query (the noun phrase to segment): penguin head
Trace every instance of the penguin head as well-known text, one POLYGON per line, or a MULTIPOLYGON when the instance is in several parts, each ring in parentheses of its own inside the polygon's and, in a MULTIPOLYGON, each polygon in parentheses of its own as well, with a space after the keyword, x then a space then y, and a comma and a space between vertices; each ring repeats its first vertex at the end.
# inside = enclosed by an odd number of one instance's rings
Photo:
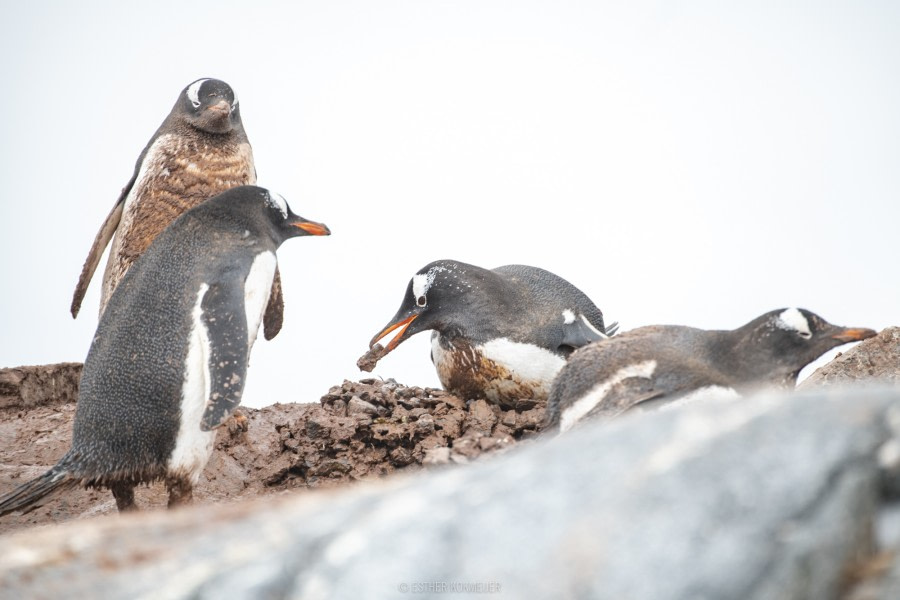
POLYGON ((811 311, 799 308, 782 308, 765 314, 746 325, 742 329, 748 330, 751 347, 745 350, 750 353, 749 360, 756 361, 760 367, 771 368, 772 374, 783 384, 793 384, 802 368, 829 350, 846 343, 864 340, 877 335, 874 330, 863 328, 850 328, 833 325, 811 311))
POLYGON ((477 306, 480 287, 479 269, 456 261, 448 260, 440 260, 428 264, 417 272, 408 283, 400 308, 390 323, 370 340, 370 348, 377 342, 398 328, 400 332, 386 345, 385 354, 391 351, 402 342, 417 333, 427 330, 436 330, 442 332, 457 325, 478 310, 477 306))
POLYGON ((185 120, 190 126, 209 133, 220 134, 228 133, 234 129, 241 126, 241 121, 238 101, 231 87, 226 83, 220 80, 208 78, 203 78, 193 82, 184 89, 176 105, 185 120))
POLYGON ((326 225, 308 220, 293 213, 284 198, 280 195, 258 186, 246 185, 232 188, 217 195, 191 210, 187 214, 193 213, 204 218, 211 217, 224 224, 225 228, 243 240, 250 239, 253 244, 260 238, 269 238, 276 248, 286 240, 293 237, 313 235, 317 236, 330 235, 330 230, 326 225))
POLYGON ((311 221, 297 215, 291 211, 286 201, 281 195, 263 188, 256 188, 263 200, 264 206, 264 213, 277 244, 282 243, 289 238, 308 235, 323 236, 331 235, 329 228, 324 224, 311 221))

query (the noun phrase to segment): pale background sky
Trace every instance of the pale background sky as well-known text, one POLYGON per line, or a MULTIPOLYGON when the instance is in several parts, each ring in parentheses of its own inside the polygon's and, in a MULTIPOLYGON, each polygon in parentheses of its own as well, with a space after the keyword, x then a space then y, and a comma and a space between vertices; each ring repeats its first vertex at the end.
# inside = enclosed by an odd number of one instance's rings
MULTIPOLYGON (((287 304, 284 329, 273 342, 258 339, 251 358, 245 405, 316 400, 341 380, 363 378, 354 363, 398 308, 410 276, 433 259, 452 258, 488 267, 517 262, 546 268, 572 281, 624 328, 671 322, 707 328, 734 328, 773 308, 801 305, 837 324, 878 328, 900 324, 897 252, 900 227, 900 4, 893 2, 694 2, 428 1, 236 3, 6 2, 0 12, 0 252, 0 367, 84 360, 96 325, 100 268, 77 321, 68 312, 73 288, 95 233, 131 174, 135 160, 186 84, 202 76, 224 79, 236 90, 262 185, 283 194, 297 214, 328 224, 333 237, 290 240, 279 253, 287 304)), ((439 386, 428 356, 428 334, 419 334, 380 362, 374 374, 410 385, 439 386)))

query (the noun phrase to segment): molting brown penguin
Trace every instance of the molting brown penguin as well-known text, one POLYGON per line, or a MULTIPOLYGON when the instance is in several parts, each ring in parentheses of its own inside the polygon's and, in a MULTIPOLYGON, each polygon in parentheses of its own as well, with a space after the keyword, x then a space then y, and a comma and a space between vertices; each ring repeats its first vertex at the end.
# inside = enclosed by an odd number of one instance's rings
MULTIPOLYGON (((256 183, 256 174, 252 150, 242 123, 238 101, 231 87, 223 81, 205 78, 193 82, 184 88, 170 112, 139 156, 132 176, 97 234, 83 268, 73 296, 70 312, 76 317, 91 279, 110 239, 114 237, 103 279, 100 304, 100 315, 125 273, 163 229, 184 211, 221 192, 236 186, 256 183)), ((283 316, 280 276, 276 273, 264 323, 265 339, 273 338, 281 328, 283 316)))

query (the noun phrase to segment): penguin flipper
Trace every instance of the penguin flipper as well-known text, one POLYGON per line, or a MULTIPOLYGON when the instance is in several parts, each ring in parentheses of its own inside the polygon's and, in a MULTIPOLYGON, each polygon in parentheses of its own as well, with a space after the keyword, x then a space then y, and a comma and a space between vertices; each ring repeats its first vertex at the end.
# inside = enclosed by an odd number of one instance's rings
POLYGON ((662 406, 669 403, 673 400, 672 396, 661 391, 650 393, 645 396, 633 398, 630 405, 622 412, 650 412, 658 410, 662 406))
POLYGON ((283 293, 280 275, 280 272, 276 266, 275 273, 268 302, 263 319, 263 332, 265 340, 272 340, 280 331, 283 324, 283 316, 284 306, 283 293))
POLYGON ((587 414, 591 417, 599 416, 606 419, 618 417, 626 413, 635 413, 656 410, 659 406, 670 402, 671 394, 666 390, 661 388, 653 378, 641 377, 629 377, 614 386, 598 405, 587 414))
MULTIPOLYGON (((206 329, 208 341, 207 369, 209 385, 209 395, 200 426, 202 431, 209 431, 222 425, 240 403, 246 376, 249 349, 247 320, 245 315, 244 288, 236 283, 226 283, 230 278, 224 277, 218 282, 210 285, 201 302, 201 320, 206 329)), ((231 281, 238 279, 232 276, 231 281)))
POLYGON ((73 318, 77 317, 89 284, 104 252, 120 223, 124 207, 125 189, 122 195, 108 215, 97 234, 83 266, 73 297, 70 309, 73 318))

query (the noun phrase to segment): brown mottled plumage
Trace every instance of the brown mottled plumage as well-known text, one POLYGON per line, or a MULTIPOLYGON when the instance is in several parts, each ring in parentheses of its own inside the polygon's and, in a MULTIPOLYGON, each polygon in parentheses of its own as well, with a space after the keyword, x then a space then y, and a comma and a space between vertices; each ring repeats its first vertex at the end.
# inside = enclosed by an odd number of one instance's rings
POLYGON ((452 343, 451 350, 440 350, 440 344, 433 344, 433 358, 438 377, 444 389, 452 391, 456 395, 463 398, 483 398, 504 408, 513 408, 521 399, 545 401, 549 393, 551 383, 549 379, 530 377, 491 359, 465 339, 457 338, 452 343))
MULTIPOLYGON (((135 171, 97 235, 84 266, 73 297, 71 310, 74 318, 78 314, 84 295, 105 248, 114 234, 114 239, 104 274, 99 313, 102 314, 110 297, 129 268, 157 236, 178 216, 209 198, 236 186, 257 183, 252 150, 242 124, 237 101, 231 88, 224 82, 212 79, 202 79, 192 83, 183 90, 172 110, 139 157, 135 171)), ((264 334, 267 340, 273 338, 281 328, 283 305, 279 272, 276 272, 264 319, 264 334)))

